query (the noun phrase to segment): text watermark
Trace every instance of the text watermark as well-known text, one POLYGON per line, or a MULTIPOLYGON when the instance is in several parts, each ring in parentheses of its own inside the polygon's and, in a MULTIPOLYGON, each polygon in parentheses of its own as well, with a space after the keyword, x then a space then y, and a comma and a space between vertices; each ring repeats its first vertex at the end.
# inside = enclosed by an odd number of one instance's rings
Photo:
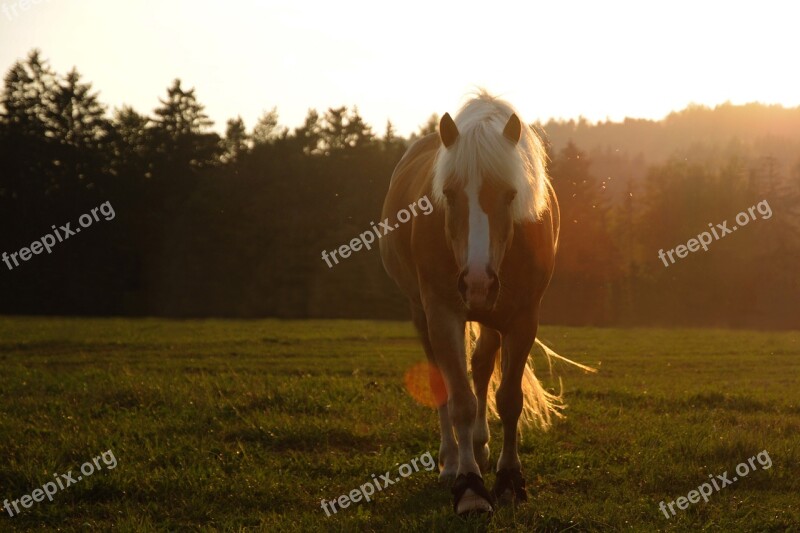
POLYGON ((52 253, 52 248, 57 244, 80 232, 82 228, 86 228, 92 225, 93 222, 99 221, 98 210, 102 215, 107 222, 115 218, 115 211, 108 200, 98 207, 91 209, 90 213, 85 213, 79 217, 78 222, 80 226, 74 229, 70 229, 71 223, 69 222, 57 229, 55 225, 50 226, 53 230, 52 234, 48 233, 39 239, 34 241, 29 247, 23 247, 19 251, 9 254, 4 251, 2 254, 2 260, 10 270, 21 265, 17 258, 23 261, 28 261, 33 255, 37 255, 46 250, 48 254, 52 253))
POLYGON ((708 497, 713 494, 713 489, 719 490, 738 481, 739 477, 745 477, 752 471, 756 471, 756 459, 764 471, 772 467, 772 462, 767 450, 763 451, 736 466, 735 470, 738 475, 733 477, 732 480, 728 478, 728 471, 716 476, 709 474, 710 482, 706 482, 698 486, 696 490, 692 490, 685 496, 681 496, 674 500, 666 504, 662 500, 659 504, 659 508, 668 520, 676 514, 674 506, 681 510, 685 510, 689 507, 689 503, 698 503, 701 497, 706 502, 708 502, 708 497), (668 507, 671 515, 667 511, 668 507))
POLYGON ((9 21, 13 21, 20 16, 20 12, 25 12, 31 9, 35 5, 52 2, 49 0, 17 0, 10 2, 4 2, 0 8, 0 9, 9 21))
POLYGON ((697 252, 701 247, 704 251, 708 251, 708 246, 712 242, 734 232, 740 227, 747 225, 752 220, 756 220, 756 211, 760 214, 762 220, 770 219, 773 213, 766 199, 753 206, 750 207, 745 211, 740 212, 735 218, 737 224, 728 229, 727 224, 727 220, 715 225, 710 222, 708 225, 711 231, 705 231, 697 235, 697 238, 690 239, 685 245, 681 244, 669 250, 665 253, 663 249, 659 250, 658 257, 663 261, 665 268, 676 262, 673 253, 679 258, 685 258, 689 252, 697 252), (671 263, 666 262, 668 256, 671 263))
POLYGON ((372 479, 358 488, 352 490, 347 494, 342 495, 335 499, 328 501, 321 499, 321 507, 329 518, 332 510, 334 514, 338 512, 337 505, 342 509, 347 508, 352 503, 358 503, 363 499, 368 502, 371 501, 370 497, 375 494, 376 489, 380 491, 397 482, 402 478, 407 478, 412 474, 419 471, 419 467, 418 462, 424 466, 426 471, 432 471, 436 466, 436 462, 429 451, 407 463, 400 465, 398 469, 399 477, 391 478, 391 471, 387 471, 378 477, 372 473, 372 479))
POLYGON ((21 512, 20 505, 25 509, 30 509, 34 503, 42 502, 46 498, 52 502, 54 496, 59 490, 63 490, 87 477, 91 476, 94 472, 102 470, 101 460, 108 470, 113 470, 117 465, 117 461, 111 449, 81 465, 80 470, 81 474, 74 478, 72 469, 66 474, 52 474, 56 481, 50 481, 44 484, 39 488, 33 490, 32 492, 10 502, 6 498, 3 503, 3 508, 8 512, 9 516, 13 517, 21 512))
POLYGON ((322 254, 322 258, 331 269, 333 265, 331 261, 332 258, 334 264, 338 264, 337 252, 341 259, 349 257, 351 253, 359 251, 363 247, 370 251, 371 245, 375 240, 376 235, 378 239, 401 226, 399 224, 408 222, 412 216, 418 216, 416 208, 419 207, 423 215, 429 215, 433 210, 433 206, 426 195, 414 202, 413 202, 406 208, 400 209, 396 215, 398 222, 391 225, 389 217, 379 223, 380 228, 376 226, 374 222, 370 223, 372 228, 353 239, 347 245, 343 245, 329 252, 323 250, 322 254))

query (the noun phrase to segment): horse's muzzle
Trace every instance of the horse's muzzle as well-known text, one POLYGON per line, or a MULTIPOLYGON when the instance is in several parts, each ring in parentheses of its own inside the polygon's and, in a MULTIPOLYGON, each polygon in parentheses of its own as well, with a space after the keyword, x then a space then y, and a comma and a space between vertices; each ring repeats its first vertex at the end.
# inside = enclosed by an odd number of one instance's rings
POLYGON ((485 272, 475 269, 466 269, 461 272, 458 279, 458 290, 464 303, 469 310, 489 310, 493 309, 496 303, 499 290, 499 278, 492 268, 486 267, 485 272))

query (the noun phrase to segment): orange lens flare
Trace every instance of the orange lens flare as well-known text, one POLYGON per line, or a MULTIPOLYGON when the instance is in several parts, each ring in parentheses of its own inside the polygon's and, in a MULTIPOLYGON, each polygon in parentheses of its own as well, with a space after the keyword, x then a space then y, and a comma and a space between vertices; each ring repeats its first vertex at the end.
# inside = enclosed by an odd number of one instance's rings
POLYGON ((405 387, 408 392, 415 401, 424 406, 437 408, 446 403, 447 399, 446 387, 441 373, 437 367, 426 362, 416 364, 407 370, 404 376, 405 387))

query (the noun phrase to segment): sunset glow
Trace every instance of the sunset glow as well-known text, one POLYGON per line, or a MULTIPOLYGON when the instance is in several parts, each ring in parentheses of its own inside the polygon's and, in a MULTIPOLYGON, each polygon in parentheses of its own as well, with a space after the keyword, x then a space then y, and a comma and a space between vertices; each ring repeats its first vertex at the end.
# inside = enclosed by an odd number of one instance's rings
POLYGON ((592 120, 621 119, 627 116, 659 118, 692 102, 710 105, 756 101, 794 106, 800 104, 800 79, 785 59, 800 48, 800 37, 794 28, 798 8, 786 3, 718 7, 688 2, 655 5, 638 2, 584 3, 532 3, 517 6, 503 2, 443 6, 429 2, 406 2, 398 6, 361 2, 267 5, 252 0, 233 3, 176 1, 158 4, 88 0, 52 0, 36 4, 5 0, 0 12, 0 62, 6 68, 37 46, 60 73, 74 66, 101 92, 101 100, 113 108, 128 103, 141 112, 151 112, 174 77, 195 88, 219 131, 227 119, 240 114, 250 128, 263 110, 277 106, 282 124, 298 127, 310 106, 320 109, 354 104, 379 133, 390 118, 402 135, 412 132, 434 112, 454 111, 464 94, 480 85, 513 101, 527 120, 584 116, 592 120))

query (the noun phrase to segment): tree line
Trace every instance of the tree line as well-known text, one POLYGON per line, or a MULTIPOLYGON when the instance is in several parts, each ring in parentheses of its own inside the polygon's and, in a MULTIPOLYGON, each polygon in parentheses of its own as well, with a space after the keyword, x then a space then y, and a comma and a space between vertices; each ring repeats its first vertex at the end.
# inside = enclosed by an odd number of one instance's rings
MULTIPOLYGON (((224 135, 216 134, 195 91, 175 79, 149 115, 126 106, 110 112, 75 69, 63 75, 54 72, 36 49, 9 69, 4 80, 0 113, 0 252, 13 253, 61 225, 108 201, 114 207, 115 219, 99 223, 10 271, 0 262, 0 312, 10 314, 166 316, 407 318, 406 303, 382 270, 378 251, 362 251, 331 269, 321 259, 320 252, 346 242, 377 222, 392 170, 413 138, 436 130, 437 116, 432 116, 410 139, 398 136, 390 122, 377 134, 353 106, 310 111, 299 128, 281 126, 276 108, 265 112, 250 129, 239 117, 227 121, 224 135)), ((614 125, 614 135, 593 137, 592 128, 608 132, 609 124, 553 122, 535 125, 549 144, 549 170, 562 208, 562 233, 555 275, 544 301, 543 322, 582 325, 682 325, 781 328, 800 327, 800 317, 794 310, 800 291, 796 270, 800 256, 800 157, 791 149, 800 133, 787 128, 759 131, 752 138, 724 135, 732 111, 723 106, 715 126, 713 109, 681 117, 681 129, 695 116, 711 141, 658 146, 655 151, 631 142, 641 124, 635 120, 614 125), (766 198, 774 214, 666 268, 656 253, 669 249, 766 198)), ((781 116, 790 124, 798 110, 762 106, 770 116, 781 116)), ((751 105, 746 116, 759 114, 751 105)))

